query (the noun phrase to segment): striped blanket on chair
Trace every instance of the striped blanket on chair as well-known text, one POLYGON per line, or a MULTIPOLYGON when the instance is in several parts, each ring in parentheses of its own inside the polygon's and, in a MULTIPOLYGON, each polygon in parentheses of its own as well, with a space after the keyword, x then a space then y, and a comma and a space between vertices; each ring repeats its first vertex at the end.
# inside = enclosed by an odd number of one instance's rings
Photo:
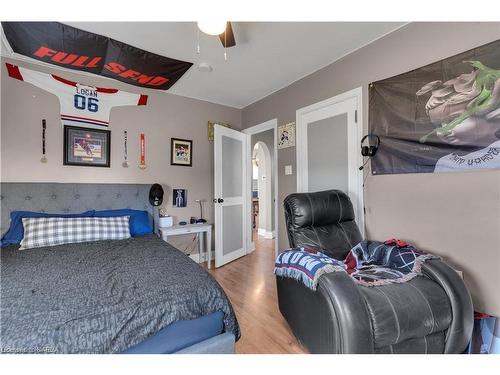
POLYGON ((392 239, 384 242, 374 241, 362 241, 351 249, 346 258, 342 261, 331 258, 315 248, 293 248, 280 253, 276 259, 274 273, 278 276, 293 278, 301 282, 312 290, 316 290, 321 275, 333 272, 346 272, 355 283, 365 286, 378 286, 393 283, 403 283, 421 274, 422 263, 429 259, 435 259, 439 257, 420 251, 403 241, 392 239))
POLYGON ((316 249, 300 247, 289 249, 279 254, 276 260, 274 272, 277 276, 281 276, 295 279, 303 283, 312 290, 316 290, 320 276, 327 273, 339 271, 346 272, 346 267, 343 262, 329 257, 322 253, 316 249))

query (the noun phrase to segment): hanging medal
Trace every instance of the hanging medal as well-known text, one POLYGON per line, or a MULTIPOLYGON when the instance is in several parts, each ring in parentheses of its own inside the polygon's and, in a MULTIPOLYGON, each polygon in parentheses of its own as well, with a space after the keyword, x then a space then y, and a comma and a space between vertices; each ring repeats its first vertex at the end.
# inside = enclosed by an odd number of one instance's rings
POLYGON ((125 129, 124 134, 124 160, 121 167, 128 168, 128 159, 127 142, 127 132, 125 129))
POLYGON ((142 169, 146 169, 145 156, 145 138, 144 133, 140 133, 140 161, 139 168, 142 169))
POLYGON ((48 160, 46 156, 46 120, 44 119, 42 119, 42 156, 40 160, 43 163, 47 163, 48 160))

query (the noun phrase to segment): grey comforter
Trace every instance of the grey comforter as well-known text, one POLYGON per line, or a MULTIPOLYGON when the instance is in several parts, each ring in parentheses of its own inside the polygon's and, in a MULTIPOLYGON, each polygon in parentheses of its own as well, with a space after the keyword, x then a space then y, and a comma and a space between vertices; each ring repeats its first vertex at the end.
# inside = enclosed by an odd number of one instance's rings
POLYGON ((65 245, 19 251, 16 247, 1 248, 1 327, 0 348, 2 352, 108 353, 118 353, 144 340, 175 321, 194 319, 219 310, 223 312, 225 331, 233 333, 238 340, 240 334, 238 324, 231 305, 219 284, 201 267, 175 248, 152 235, 120 241, 103 241, 65 245))

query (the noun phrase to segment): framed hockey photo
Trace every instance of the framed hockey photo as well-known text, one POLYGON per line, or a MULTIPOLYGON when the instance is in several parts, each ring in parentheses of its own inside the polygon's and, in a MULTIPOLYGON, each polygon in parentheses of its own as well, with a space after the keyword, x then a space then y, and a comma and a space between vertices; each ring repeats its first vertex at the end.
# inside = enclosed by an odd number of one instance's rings
POLYGON ((192 167, 192 141, 183 139, 171 138, 171 165, 186 166, 192 167))
POLYGON ((107 130, 101 130, 70 126, 65 125, 64 128, 64 147, 63 164, 73 166, 110 167, 110 152, 111 132, 107 130))

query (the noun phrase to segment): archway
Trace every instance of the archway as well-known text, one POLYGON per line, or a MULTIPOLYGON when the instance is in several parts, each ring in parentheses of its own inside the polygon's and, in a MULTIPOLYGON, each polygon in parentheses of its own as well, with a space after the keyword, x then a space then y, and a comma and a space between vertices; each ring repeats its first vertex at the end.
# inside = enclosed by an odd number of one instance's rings
POLYGON ((252 154, 252 163, 253 169, 252 173, 253 187, 257 191, 256 198, 259 205, 252 205, 253 208, 252 213, 255 226, 254 229, 254 234, 270 239, 274 237, 273 208, 273 196, 272 187, 273 183, 272 178, 273 174, 272 167, 272 159, 270 151, 267 145, 263 141, 258 141, 254 146, 252 154), (258 209, 258 214, 254 211, 258 209))

